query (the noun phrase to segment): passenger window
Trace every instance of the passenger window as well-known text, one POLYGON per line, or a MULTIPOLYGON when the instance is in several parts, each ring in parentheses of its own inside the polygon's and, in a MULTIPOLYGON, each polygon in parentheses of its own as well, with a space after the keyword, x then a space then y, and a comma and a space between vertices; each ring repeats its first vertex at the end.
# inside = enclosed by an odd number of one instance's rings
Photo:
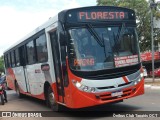
POLYGON ((10 52, 8 55, 8 67, 11 67, 11 63, 10 52))
POLYGON ((47 44, 45 35, 46 34, 42 35, 38 38, 36 39, 36 43, 37 57, 38 62, 46 62, 48 59, 48 55, 47 44))
POLYGON ((11 61, 12 67, 15 67, 15 60, 14 55, 14 51, 12 51, 11 54, 11 61))
POLYGON ((28 64, 36 63, 35 62, 35 54, 34 43, 35 42, 31 41, 27 44, 26 43, 27 56, 27 60, 28 64))
POLYGON ((17 48, 15 51, 15 55, 16 63, 15 61, 16 66, 19 66, 20 65, 19 52, 17 48))
POLYGON ((8 55, 7 53, 4 57, 5 63, 5 67, 8 68, 8 55))

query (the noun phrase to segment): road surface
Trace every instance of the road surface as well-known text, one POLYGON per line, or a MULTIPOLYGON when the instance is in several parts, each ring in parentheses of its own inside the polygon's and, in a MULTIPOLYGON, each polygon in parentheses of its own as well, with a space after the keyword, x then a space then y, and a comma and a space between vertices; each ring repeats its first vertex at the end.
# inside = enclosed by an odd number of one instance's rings
MULTIPOLYGON (((47 106, 46 108, 45 102, 40 100, 34 99, 30 97, 25 97, 21 99, 18 98, 15 92, 11 90, 7 91, 8 97, 8 103, 7 103, 3 106, 4 105, 0 105, 0 111, 32 111, 36 112, 41 111, 47 111, 42 113, 45 114, 51 114, 54 118, 54 119, 55 120, 67 119, 68 120, 82 119, 83 118, 79 118, 82 117, 87 120, 92 119, 104 120, 109 119, 119 119, 117 120, 123 119, 128 119, 128 120, 137 118, 137 116, 130 116, 133 115, 127 112, 130 111, 137 111, 139 112, 137 113, 141 115, 142 113, 138 111, 141 111, 160 111, 160 90, 154 90, 147 88, 144 95, 133 98, 128 99, 121 103, 112 104, 93 107, 82 109, 80 109, 84 112, 79 112, 80 110, 76 111, 75 111, 68 109, 64 109, 69 111, 71 112, 66 112, 66 111, 58 113, 56 112, 52 112, 47 106), (113 112, 115 111, 122 111, 120 112, 122 115, 123 116, 119 116, 119 113, 113 112), (127 118, 125 118, 124 118, 123 113, 126 117, 126 114, 128 114, 127 118), (108 113, 109 111, 109 115, 108 113)), ((6 120, 13 119, 17 120, 22 118, 3 118, 5 117, 1 118, 0 119, 1 120, 6 120)), ((44 118, 44 117, 40 118, 30 118, 29 119, 37 120, 43 120, 44 118)), ((141 116, 146 118, 139 118, 140 119, 151 119, 147 116, 141 116)), ((53 119, 52 117, 47 117, 45 119, 49 120, 53 119)), ((154 118, 157 116, 150 116, 153 117, 152 119, 157 119, 159 118, 154 118)), ((29 120, 27 118, 23 118, 25 120, 25 119, 29 120)))

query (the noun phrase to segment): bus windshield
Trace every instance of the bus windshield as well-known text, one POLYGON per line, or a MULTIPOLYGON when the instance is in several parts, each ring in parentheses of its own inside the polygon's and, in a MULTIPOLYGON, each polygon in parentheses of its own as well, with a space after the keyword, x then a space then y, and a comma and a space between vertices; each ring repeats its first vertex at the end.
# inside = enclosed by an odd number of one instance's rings
POLYGON ((106 69, 110 69, 132 65, 138 64, 139 62, 139 50, 137 36, 135 27, 127 26, 125 24, 121 24, 123 25, 110 27, 108 26, 100 27, 96 27, 88 26, 81 28, 72 28, 68 30, 69 36, 69 58, 70 68, 74 70, 83 71, 94 71, 106 69))

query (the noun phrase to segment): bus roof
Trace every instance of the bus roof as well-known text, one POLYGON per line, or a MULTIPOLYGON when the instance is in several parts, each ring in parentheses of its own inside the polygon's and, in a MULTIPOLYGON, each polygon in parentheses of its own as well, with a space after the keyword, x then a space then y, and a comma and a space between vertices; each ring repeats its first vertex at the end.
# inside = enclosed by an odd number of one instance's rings
POLYGON ((51 18, 46 22, 40 26, 38 27, 34 30, 21 39, 6 50, 3 52, 5 53, 9 51, 11 49, 18 45, 24 41, 28 39, 37 33, 53 24, 58 21, 61 21, 62 23, 66 23, 65 22, 67 18, 67 16, 66 16, 69 12, 84 10, 88 10, 93 9, 91 10, 100 9, 113 9, 117 10, 115 9, 125 10, 129 11, 134 12, 133 10, 126 8, 121 7, 109 6, 90 6, 88 7, 82 7, 76 8, 65 10, 64 10, 60 12, 54 17, 51 18))

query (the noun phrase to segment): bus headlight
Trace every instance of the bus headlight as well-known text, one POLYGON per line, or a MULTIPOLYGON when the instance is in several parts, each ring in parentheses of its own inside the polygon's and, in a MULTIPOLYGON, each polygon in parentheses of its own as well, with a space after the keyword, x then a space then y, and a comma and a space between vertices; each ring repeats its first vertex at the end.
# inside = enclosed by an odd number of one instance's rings
POLYGON ((133 81, 135 86, 136 85, 143 79, 143 73, 140 73, 140 75, 137 79, 133 81))
POLYGON ((144 76, 142 72, 140 75, 142 79, 143 75, 144 76))
POLYGON ((137 85, 137 82, 134 82, 134 85, 137 85))
POLYGON ((140 82, 142 78, 141 78, 137 80, 139 81, 137 82, 140 82))
POLYGON ((84 85, 77 81, 73 80, 72 79, 72 84, 73 82, 74 86, 77 86, 75 87, 82 91, 87 92, 95 93, 96 92, 96 88, 95 87, 91 87, 84 85))
POLYGON ((77 84, 75 84, 77 88, 79 88, 83 85, 81 83, 77 82, 75 83, 77 84))

